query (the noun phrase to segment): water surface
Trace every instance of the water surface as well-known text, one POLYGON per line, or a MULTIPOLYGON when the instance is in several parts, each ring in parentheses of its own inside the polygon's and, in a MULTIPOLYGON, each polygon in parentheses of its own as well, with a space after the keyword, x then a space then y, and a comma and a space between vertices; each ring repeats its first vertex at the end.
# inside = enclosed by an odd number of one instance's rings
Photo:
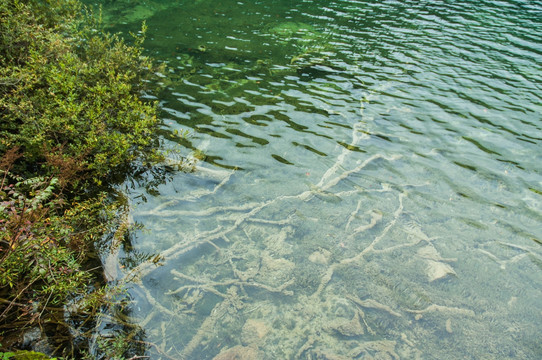
POLYGON ((146 52, 169 66, 158 93, 147 95, 162 103, 164 147, 181 151, 193 172, 179 172, 152 192, 132 187, 133 218, 146 229, 133 235, 131 247, 123 249, 119 277, 128 282, 133 321, 145 330, 146 355, 153 359, 227 359, 235 355, 258 359, 533 359, 542 358, 542 114, 542 4, 537 1, 222 1, 114 3, 105 7, 106 21, 115 30, 136 32, 144 18, 149 26, 146 52), (176 134, 186 130, 190 133, 183 139, 176 134))

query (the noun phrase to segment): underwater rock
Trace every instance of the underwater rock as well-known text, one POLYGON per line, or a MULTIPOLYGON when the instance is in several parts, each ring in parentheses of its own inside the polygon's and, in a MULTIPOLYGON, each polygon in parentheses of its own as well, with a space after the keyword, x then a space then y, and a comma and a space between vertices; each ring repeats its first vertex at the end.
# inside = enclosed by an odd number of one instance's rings
MULTIPOLYGON (((22 339, 22 346, 25 347, 30 348, 34 351, 42 353, 52 353, 52 349, 50 345, 49 339, 43 330, 38 327, 34 327, 23 334, 22 339)), ((20 358, 23 359, 23 357, 20 358)))
POLYGON ((283 22, 267 28, 263 30, 276 38, 279 43, 286 44, 293 44, 297 50, 297 54, 292 57, 289 63, 299 69, 304 69, 317 70, 312 68, 313 66, 327 64, 329 56, 334 52, 330 52, 333 48, 329 42, 329 36, 319 31, 314 27, 308 24, 299 22, 283 22))
POLYGON ((334 321, 329 325, 329 329, 344 336, 351 337, 359 336, 365 333, 363 326, 361 325, 359 313, 356 313, 351 320, 347 320, 343 319, 334 321))
POLYGON ((140 23, 146 19, 149 19, 159 12, 168 9, 176 4, 173 2, 154 0, 137 1, 131 0, 126 0, 124 1, 111 1, 112 5, 108 5, 108 10, 100 13, 103 24, 113 25, 116 24, 138 24, 140 27, 140 23))
POLYGON ((442 258, 440 254, 434 246, 431 244, 418 250, 417 255, 424 259, 427 265, 425 270, 428 277, 429 283, 446 277, 450 275, 457 275, 453 269, 450 265, 443 262, 444 261, 456 261, 456 259, 446 259, 442 258))
POLYGON ((318 264, 325 265, 327 264, 331 254, 328 250, 322 249, 319 250, 314 252, 310 255, 308 259, 313 263, 318 264))
POLYGON ((437 261, 431 260, 426 260, 427 265, 426 269, 426 273, 430 282, 432 282, 446 277, 450 275, 456 275, 456 274, 452 267, 445 263, 437 261))
POLYGON ((277 286, 281 285, 286 281, 290 279, 292 272, 296 265, 292 262, 283 258, 276 259, 266 254, 262 258, 261 263, 260 276, 261 280, 273 286, 277 286))
POLYGON ((248 319, 244 325, 241 332, 241 341, 244 346, 250 345, 256 345, 266 336, 269 331, 268 327, 263 321, 254 319, 248 319))
POLYGON ((259 351, 255 348, 251 347, 238 345, 238 346, 224 350, 214 357, 213 360, 256 360, 261 359, 261 355, 259 351))
POLYGON ((308 24, 299 22, 282 22, 272 27, 267 29, 268 33, 275 35, 285 40, 287 40, 295 35, 308 35, 314 37, 321 36, 314 27, 308 24))

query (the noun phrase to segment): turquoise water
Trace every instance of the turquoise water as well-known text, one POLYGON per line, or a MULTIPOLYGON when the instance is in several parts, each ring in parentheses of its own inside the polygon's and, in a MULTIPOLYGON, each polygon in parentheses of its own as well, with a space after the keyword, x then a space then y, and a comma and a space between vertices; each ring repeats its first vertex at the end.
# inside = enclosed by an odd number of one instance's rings
POLYGON ((148 26, 146 52, 168 66, 157 91, 145 97, 158 100, 162 107, 164 148, 181 152, 184 169, 152 191, 126 184, 133 203, 132 218, 145 226, 122 250, 116 279, 129 285, 131 321, 142 329, 145 356, 155 359, 411 359, 542 359, 542 103, 542 3, 535 1, 219 1, 200 0, 191 2, 117 1, 104 5, 104 23, 116 31, 137 31, 145 19, 148 26), (189 131, 184 139, 176 134, 189 131))

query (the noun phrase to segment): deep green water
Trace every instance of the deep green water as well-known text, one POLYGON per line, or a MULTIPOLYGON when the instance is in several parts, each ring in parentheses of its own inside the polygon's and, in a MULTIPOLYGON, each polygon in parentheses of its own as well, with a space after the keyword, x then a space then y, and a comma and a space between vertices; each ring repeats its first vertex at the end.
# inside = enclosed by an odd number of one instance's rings
MULTIPOLYGON (((140 326, 150 359, 228 359, 241 354, 247 359, 542 359, 542 30, 542 3, 538 1, 229 1, 154 1, 117 1, 104 5, 105 23, 116 31, 137 31, 144 19, 149 27, 146 52, 169 66, 158 91, 145 95, 163 106, 163 147, 180 151, 192 172, 178 172, 153 192, 126 184, 133 201, 133 220, 146 226, 122 249, 117 277, 129 285, 131 321, 140 326), (187 130, 184 140, 175 134, 187 130)), ((115 327, 104 326, 103 331, 114 333, 115 327)))

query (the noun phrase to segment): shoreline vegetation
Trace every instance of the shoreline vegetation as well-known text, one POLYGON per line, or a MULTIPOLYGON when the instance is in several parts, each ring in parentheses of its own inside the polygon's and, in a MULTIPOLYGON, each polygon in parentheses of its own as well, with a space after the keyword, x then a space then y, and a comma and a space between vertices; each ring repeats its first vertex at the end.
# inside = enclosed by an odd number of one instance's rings
POLYGON ((129 46, 117 36, 100 30, 100 21, 77 0, 0 0, 0 321, 0 359, 32 359, 53 356, 65 358, 120 358, 130 352, 121 338, 96 339, 95 330, 99 314, 108 306, 122 307, 122 292, 115 297, 104 276, 98 250, 104 241, 119 244, 126 238, 131 226, 125 222, 126 206, 124 196, 115 192, 114 186, 133 173, 143 173, 164 161, 155 132, 160 125, 157 103, 141 101, 140 97, 159 69, 142 52, 145 24, 129 46), (47 356, 29 352, 22 354, 20 350, 43 351, 47 356))

